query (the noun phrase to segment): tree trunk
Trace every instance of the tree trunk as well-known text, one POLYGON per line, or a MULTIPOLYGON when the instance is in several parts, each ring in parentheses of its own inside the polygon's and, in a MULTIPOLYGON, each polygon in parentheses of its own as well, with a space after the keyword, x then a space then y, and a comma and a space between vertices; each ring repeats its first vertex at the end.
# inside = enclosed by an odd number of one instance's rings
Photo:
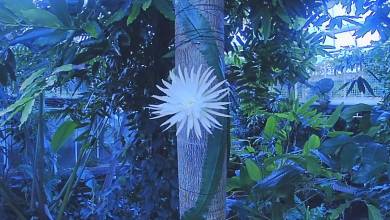
MULTIPOLYGON (((200 50, 199 45, 207 43, 217 44, 218 52, 216 59, 220 59, 223 55, 224 23, 224 11, 223 13, 224 4, 223 0, 187 0, 191 6, 184 4, 182 0, 175 0, 175 7, 176 18, 175 25, 175 65, 177 66, 197 69, 201 64, 205 69, 210 66, 206 59, 200 50), (199 14, 209 22, 211 30, 203 30, 193 27, 190 31, 182 25, 183 20, 188 19, 183 11, 185 10, 192 10, 198 12, 191 15, 199 14)), ((177 138, 178 158, 179 192, 180 216, 182 217, 185 212, 194 207, 200 194, 200 189, 202 181, 202 168, 204 164, 207 150, 208 142, 212 138, 216 138, 203 131, 202 138, 197 140, 195 134, 191 134, 189 138, 186 137, 186 133, 184 128, 177 138)), ((218 185, 216 191, 209 193, 213 193, 212 198, 204 215, 205 219, 225 219, 225 196, 226 174, 226 146, 223 146, 223 163, 221 167, 217 167, 222 174, 218 181, 218 185)), ((194 20, 201 20, 195 16, 194 20)))

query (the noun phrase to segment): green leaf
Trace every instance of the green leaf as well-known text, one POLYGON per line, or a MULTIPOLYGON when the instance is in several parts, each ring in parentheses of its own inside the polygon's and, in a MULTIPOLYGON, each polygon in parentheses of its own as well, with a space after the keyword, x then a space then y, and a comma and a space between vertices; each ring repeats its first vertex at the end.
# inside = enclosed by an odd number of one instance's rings
POLYGON ((25 79, 21 85, 20 90, 21 91, 25 90, 28 86, 32 84, 38 77, 42 76, 46 69, 44 68, 41 69, 33 73, 26 79, 25 79))
POLYGON ((287 24, 291 24, 292 21, 291 20, 290 16, 281 8, 277 8, 276 13, 281 20, 287 24))
POLYGON ((367 204, 369 219, 370 220, 383 220, 383 218, 380 212, 380 210, 373 205, 369 204, 367 204))
POLYGON ((256 152, 254 148, 251 146, 247 146, 246 149, 248 153, 255 153, 256 152))
POLYGON ((345 212, 343 211, 348 208, 350 205, 350 203, 348 202, 346 203, 344 203, 338 206, 336 209, 330 210, 330 217, 329 215, 330 220, 334 220, 339 219, 340 215, 345 212))
POLYGON ((130 14, 129 15, 127 19, 127 25, 129 25, 133 23, 136 19, 140 13, 141 6, 138 4, 133 4, 131 8, 130 14))
POLYGON ((149 8, 152 2, 152 0, 146 0, 142 5, 142 9, 145 11, 149 8))
POLYGON ((104 34, 103 33, 99 25, 96 21, 90 21, 83 26, 83 30, 89 34, 92 37, 96 39, 97 39, 104 34))
POLYGON ((71 19, 68 10, 68 6, 66 0, 50 0, 51 10, 62 22, 64 24, 68 26, 72 25, 71 24, 71 19))
POLYGON ((280 118, 289 120, 290 121, 294 121, 295 119, 294 115, 292 114, 290 113, 292 112, 287 112, 289 113, 275 113, 274 115, 280 118))
MULTIPOLYGON (((28 102, 35 97, 24 97, 18 100, 14 103, 10 105, 5 109, 4 108, 1 112, 0 110, 0 117, 3 116, 8 113, 16 110, 23 105, 28 102)), ((21 110, 20 108, 19 110, 21 110)))
POLYGON ((326 154, 335 154, 339 148, 340 147, 343 145, 353 142, 353 140, 350 136, 346 135, 340 135, 333 138, 328 139, 323 142, 321 147, 320 150, 326 154))
POLYGON ((36 8, 32 1, 33 0, 2 0, 3 5, 11 11, 18 15, 21 15, 21 10, 35 9, 36 8))
POLYGON ((282 155, 283 153, 283 148, 282 144, 280 140, 278 140, 275 144, 275 151, 277 155, 282 155))
POLYGON ((24 18, 24 20, 28 23, 32 25, 46 27, 54 28, 58 28, 63 27, 63 25, 61 21, 53 14, 45 10, 35 8, 37 9, 32 9, 22 10, 21 13, 24 18))
MULTIPOLYGON (((368 141, 363 149, 361 153, 359 169, 356 173, 353 174, 352 179, 354 183, 361 184, 375 180, 377 180, 382 176, 386 169, 386 166, 388 162, 389 154, 386 146, 376 143, 368 137, 368 139, 363 141, 368 141)), ((366 139, 365 135, 360 137, 359 139, 366 139)))
POLYGON ((372 110, 372 106, 365 104, 358 104, 356 105, 350 106, 344 109, 344 110, 341 114, 341 118, 342 118, 347 121, 351 121, 353 117, 354 116, 358 113, 363 112, 368 112, 372 110))
POLYGON ((55 69, 52 74, 55 74, 61 72, 66 72, 74 70, 80 70, 85 69, 85 65, 83 64, 74 65, 72 64, 67 64, 60 66, 55 69))
POLYGON ((52 150, 55 152, 56 152, 64 145, 74 132, 77 127, 77 123, 73 121, 69 120, 70 121, 65 121, 57 130, 53 136, 51 143, 52 150))
POLYGON ((22 106, 18 106, 11 112, 13 113, 9 114, 7 118, 1 122, 0 127, 2 127, 10 120, 15 116, 15 114, 19 112, 23 109, 22 106))
POLYGON ((329 132, 327 136, 333 138, 331 137, 335 137, 343 135, 347 135, 349 136, 353 135, 353 132, 341 131, 331 131, 333 132, 329 132))
POLYGON ((248 160, 245 160, 245 165, 249 176, 253 181, 257 181, 260 180, 261 176, 261 172, 260 169, 254 161, 250 159, 246 159, 248 160))
POLYGON ((56 68, 53 72, 53 74, 61 72, 65 72, 73 70, 73 64, 67 64, 63 65, 59 67, 56 68))
POLYGON ((318 159, 310 155, 306 155, 308 156, 304 156, 304 160, 306 165, 306 169, 311 173, 316 175, 320 175, 322 170, 321 167, 321 161, 318 159))
POLYGON ((32 99, 26 103, 23 109, 22 114, 20 120, 19 128, 20 127, 27 121, 27 120, 32 111, 35 101, 35 99, 32 99))
POLYGON ((359 146, 354 143, 350 143, 343 145, 343 146, 339 154, 339 160, 340 166, 342 169, 342 171, 350 171, 355 164, 360 155, 359 146))
POLYGON ((339 118, 342 110, 344 107, 344 103, 343 103, 337 107, 335 111, 331 114, 327 121, 326 126, 330 128, 331 128, 335 125, 339 118))
POLYGON ((295 181, 299 180, 302 172, 303 172, 300 167, 291 165, 286 165, 279 169, 275 170, 269 175, 267 176, 256 184, 253 188, 254 190, 258 192, 262 192, 267 189, 281 187, 289 185, 294 184, 295 181))
POLYGON ((266 137, 269 140, 275 135, 277 127, 277 120, 274 116, 270 116, 267 120, 264 130, 265 139, 266 137))
POLYGON ((127 14, 127 9, 119 8, 121 9, 119 9, 111 16, 110 16, 104 24, 107 26, 108 26, 123 19, 127 14))
POLYGON ((314 134, 310 136, 308 141, 305 143, 303 151, 303 155, 308 155, 312 149, 315 149, 319 147, 321 143, 320 138, 316 135, 314 134))
POLYGON ((297 113, 302 114, 303 114, 308 111, 308 110, 310 107, 311 106, 317 101, 319 97, 317 96, 313 96, 313 97, 308 100, 308 101, 298 108, 297 113))
POLYGON ((264 40, 264 42, 267 42, 270 36, 271 32, 272 22, 272 18, 268 10, 267 9, 263 9, 265 10, 262 10, 262 17, 261 22, 262 20, 262 25, 261 30, 262 28, 262 33, 264 40))
POLYGON ((0 6, 0 23, 5 24, 17 24, 17 17, 8 10, 0 6))
POLYGON ((166 0, 153 0, 153 1, 152 5, 167 19, 173 21, 175 20, 175 16, 173 8, 172 1, 166 0))
POLYGON ((3 85, 7 85, 8 81, 8 71, 5 65, 0 64, 0 83, 3 85))
POLYGON ((227 181, 227 185, 226 192, 229 192, 233 190, 234 189, 240 188, 241 187, 240 178, 241 177, 235 176, 233 177, 228 179, 227 181))

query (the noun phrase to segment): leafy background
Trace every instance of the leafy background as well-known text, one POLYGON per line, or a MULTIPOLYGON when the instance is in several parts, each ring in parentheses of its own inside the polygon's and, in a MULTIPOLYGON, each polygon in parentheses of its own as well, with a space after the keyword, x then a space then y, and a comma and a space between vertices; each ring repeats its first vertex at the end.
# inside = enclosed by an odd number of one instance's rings
MULTIPOLYGON (((149 97, 157 92, 155 85, 160 83, 174 65, 174 17, 172 1, 166 0, 141 0, 95 1, 61 0, 21 1, 0 0, 0 98, 2 123, 0 138, 13 146, 9 155, 12 169, 3 169, 0 179, 0 213, 8 219, 37 217, 41 219, 178 219, 177 165, 174 131, 161 132, 159 121, 149 120, 150 112, 144 107, 154 101, 149 97), (65 152, 70 142, 78 143, 78 163, 69 163, 65 168, 63 162, 75 159, 65 152), (97 149, 106 152, 104 159, 95 157, 97 149), (58 107, 52 109, 45 108, 44 104, 58 107), (57 100, 58 95, 66 97, 57 100)), ((242 1, 230 0, 225 2, 225 48, 226 74, 231 88, 232 116, 232 143, 229 161, 227 208, 230 219, 389 219, 390 200, 389 129, 389 93, 384 97, 383 104, 376 106, 359 105, 322 109, 315 107, 319 97, 315 97, 303 104, 294 99, 293 89, 296 82, 306 84, 319 56, 331 57, 338 70, 361 68, 379 78, 389 89, 389 4, 383 0, 371 1, 358 0, 348 1, 242 1), (348 23, 358 25, 355 34, 359 37, 370 31, 378 31, 382 41, 368 50, 356 48, 351 52, 334 57, 326 51, 332 48, 323 44, 325 36, 334 37, 331 30, 342 27, 348 23), (330 17, 326 9, 336 3, 341 3, 347 11, 354 7, 356 16, 372 10, 361 24, 354 15, 330 17), (271 87, 281 84, 290 91, 291 97, 283 97, 271 87), (329 21, 326 32, 317 28, 329 21)), ((370 92, 370 86, 358 78, 345 86, 358 86, 361 92, 370 92)))

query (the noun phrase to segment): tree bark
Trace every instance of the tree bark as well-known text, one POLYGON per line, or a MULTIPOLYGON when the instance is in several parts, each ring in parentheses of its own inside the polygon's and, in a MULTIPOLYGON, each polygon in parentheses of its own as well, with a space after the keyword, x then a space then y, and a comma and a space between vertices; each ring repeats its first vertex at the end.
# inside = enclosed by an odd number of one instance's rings
MULTIPOLYGON (((216 43, 219 51, 217 59, 223 56, 224 22, 224 11, 223 13, 224 4, 223 0, 188 0, 193 8, 181 4, 181 0, 175 0, 175 11, 176 15, 175 28, 175 63, 176 67, 191 69, 193 66, 196 70, 201 64, 205 70, 209 66, 199 49, 199 45, 206 43, 216 43), (182 27, 182 19, 187 19, 182 10, 195 10, 199 11, 201 16, 205 18, 209 23, 211 27, 211 31, 199 30, 193 29, 189 32, 186 28, 182 27)), ((204 131, 202 131, 202 139, 197 139, 193 133, 188 139, 184 130, 177 136, 178 158, 179 192, 180 216, 182 217, 185 212, 194 206, 200 194, 200 190, 202 179, 202 168, 204 164, 209 139, 213 137, 204 131)), ((225 219, 225 196, 226 174, 226 146, 224 146, 224 158, 223 166, 216 169, 221 169, 222 175, 218 182, 217 190, 213 194, 212 199, 204 216, 207 219, 225 219)))

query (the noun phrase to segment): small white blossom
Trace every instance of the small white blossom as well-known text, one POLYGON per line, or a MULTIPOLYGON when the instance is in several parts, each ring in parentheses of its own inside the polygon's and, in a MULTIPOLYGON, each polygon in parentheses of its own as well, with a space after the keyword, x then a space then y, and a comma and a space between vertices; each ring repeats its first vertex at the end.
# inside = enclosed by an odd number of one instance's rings
POLYGON ((150 105, 150 109, 154 110, 153 114, 158 115, 152 119, 168 116, 172 116, 160 126, 168 126, 165 131, 174 125, 177 125, 177 135, 186 125, 186 133, 188 138, 191 131, 194 130, 197 138, 201 138, 202 134, 201 129, 204 129, 211 134, 213 128, 221 128, 222 125, 216 120, 215 116, 229 117, 229 116, 218 111, 228 109, 223 105, 228 105, 230 102, 223 102, 222 99, 227 96, 228 92, 227 88, 221 88, 225 82, 214 83, 216 79, 211 68, 207 68, 204 72, 201 65, 195 73, 194 68, 189 71, 185 67, 183 72, 179 66, 177 75, 172 71, 170 72, 171 84, 163 80, 162 81, 166 88, 156 86, 166 95, 162 96, 158 96, 154 95, 153 97, 164 102, 157 105, 150 105))

